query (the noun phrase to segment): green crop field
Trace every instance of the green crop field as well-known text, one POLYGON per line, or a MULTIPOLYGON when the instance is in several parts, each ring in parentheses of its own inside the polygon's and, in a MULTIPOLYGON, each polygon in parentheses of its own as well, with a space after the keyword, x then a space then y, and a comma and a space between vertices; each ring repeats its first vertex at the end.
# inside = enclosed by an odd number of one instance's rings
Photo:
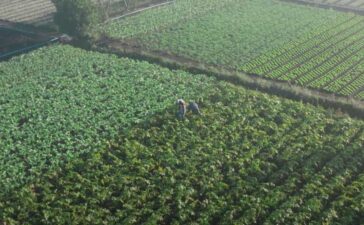
POLYGON ((364 91, 364 17, 359 15, 271 0, 243 1, 232 0, 214 1, 216 0, 181 1, 177 0, 175 4, 151 10, 119 21, 115 21, 99 29, 108 36, 152 52, 167 53, 174 56, 179 56, 182 60, 186 58, 205 64, 231 69, 272 79, 285 81, 302 86, 340 95, 361 99, 364 91))
POLYGON ((364 185, 364 122, 344 116, 337 116, 321 108, 245 89, 201 75, 194 75, 179 71, 172 71, 158 66, 105 54, 96 53, 65 46, 53 46, 0 63, 0 128, 1 162, 0 221, 4 224, 309 224, 361 224, 364 213, 364 200, 362 192, 364 185), (175 99, 182 96, 187 100, 196 100, 201 107, 202 116, 188 114, 184 122, 175 118, 175 99))
POLYGON ((41 173, 44 168, 59 166, 63 162, 84 153, 97 150, 102 144, 102 140, 114 139, 121 130, 142 121, 156 113, 162 111, 180 97, 188 97, 196 95, 200 86, 210 87, 209 79, 189 75, 181 71, 172 72, 166 69, 143 62, 137 62, 127 59, 119 59, 115 56, 87 52, 70 47, 56 46, 51 48, 45 48, 33 53, 18 57, 8 62, 0 63, 0 184, 1 190, 9 189, 41 173))

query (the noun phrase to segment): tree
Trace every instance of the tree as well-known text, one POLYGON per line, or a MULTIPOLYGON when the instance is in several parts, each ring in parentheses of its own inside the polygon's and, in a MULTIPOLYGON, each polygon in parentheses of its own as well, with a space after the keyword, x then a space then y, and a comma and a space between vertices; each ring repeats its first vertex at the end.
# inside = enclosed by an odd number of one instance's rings
POLYGON ((96 4, 91 0, 52 0, 56 7, 57 11, 54 17, 54 21, 58 26, 60 31, 75 36, 84 37, 90 35, 92 27, 99 23, 102 18, 101 14, 96 4))

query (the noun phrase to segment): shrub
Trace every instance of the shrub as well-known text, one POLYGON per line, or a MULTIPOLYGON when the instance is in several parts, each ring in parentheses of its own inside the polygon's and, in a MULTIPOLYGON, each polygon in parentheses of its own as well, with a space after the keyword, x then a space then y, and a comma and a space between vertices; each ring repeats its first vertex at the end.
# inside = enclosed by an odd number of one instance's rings
POLYGON ((54 19, 55 22, 58 26, 60 31, 75 36, 79 36, 83 37, 85 36, 89 36, 91 28, 101 21, 102 17, 100 12, 97 6, 93 1, 89 0, 52 0, 55 5, 57 9, 54 19))

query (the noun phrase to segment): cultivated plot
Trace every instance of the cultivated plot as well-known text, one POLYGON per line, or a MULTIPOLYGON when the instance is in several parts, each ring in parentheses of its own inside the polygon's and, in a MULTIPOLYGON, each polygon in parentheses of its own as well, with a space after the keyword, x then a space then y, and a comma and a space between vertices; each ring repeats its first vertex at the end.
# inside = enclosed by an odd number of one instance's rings
POLYGON ((163 57, 170 55, 197 61, 201 63, 237 70, 273 79, 286 81, 306 87, 361 99, 363 80, 364 17, 357 15, 275 1, 242 1, 226 0, 217 2, 213 1, 200 0, 195 4, 179 1, 174 5, 154 10, 119 21, 115 21, 103 29, 107 35, 131 46, 158 53, 163 57), (201 2, 208 2, 211 6, 206 8, 201 2), (174 7, 180 7, 177 15, 174 7), (153 28, 144 29, 142 25, 153 28), (189 9, 193 9, 189 15, 189 9))
MULTIPOLYGON (((95 63, 100 73, 90 74, 95 80, 84 78, 90 84, 82 83, 86 88, 81 88, 73 78, 58 74, 52 74, 59 79, 65 79, 80 89, 78 93, 81 97, 78 108, 74 106, 74 88, 63 87, 70 99, 63 102, 56 108, 63 116, 69 106, 73 111, 74 119, 53 121, 51 109, 43 107, 38 115, 47 116, 55 125, 47 124, 49 136, 53 135, 57 128, 65 131, 62 135, 54 138, 59 144, 52 146, 52 152, 64 157, 64 166, 50 168, 46 167, 23 186, 8 191, 0 190, 2 218, 5 222, 38 224, 47 222, 53 224, 87 223, 100 224, 300 224, 361 224, 364 210, 362 190, 364 186, 364 122, 346 117, 332 117, 325 110, 285 99, 259 93, 207 78, 203 75, 179 74, 158 67, 126 60, 117 60, 112 57, 77 50, 58 48, 59 54, 88 65, 90 69, 74 72, 82 76, 89 75, 95 63), (115 132, 115 127, 128 123, 117 121, 127 119, 123 114, 129 115, 129 122, 140 117, 138 110, 147 110, 146 105, 133 110, 133 101, 146 104, 137 98, 141 95, 158 105, 160 98, 168 107, 136 126, 131 127, 114 138, 104 134, 109 127, 115 132), (188 113, 184 121, 176 120, 174 102, 167 103, 169 89, 187 88, 190 92, 186 100, 198 97, 202 116, 188 113), (64 154, 64 149, 76 149, 69 154, 84 148, 79 142, 91 149, 72 157, 64 154), (104 60, 112 64, 116 63, 119 73, 109 74, 104 60), (95 129, 100 138, 82 139, 82 133, 93 134, 95 129), (102 89, 93 85, 105 85, 105 80, 113 79, 102 89), (99 142, 106 137, 111 138, 100 146, 99 142), (166 89, 162 97, 152 92, 158 92, 166 89), (144 83, 150 83, 156 87, 140 86, 144 83), (92 94, 96 90, 110 94, 92 94), (175 78, 182 85, 176 87, 175 78), (80 138, 75 142, 71 141, 75 136, 80 138), (122 106, 128 107, 128 111, 123 111, 122 106), (82 126, 78 129, 72 123, 82 126), (65 126, 56 124, 66 122, 65 126)), ((7 148, 6 155, 11 159, 34 160, 29 170, 41 167, 46 151, 40 147, 44 145, 38 137, 37 150, 7 148)), ((16 123, 5 129, 17 141, 17 135, 37 136, 37 130, 25 129, 37 119, 31 118, 19 128, 16 123)), ((6 160, 0 171, 24 170, 19 162, 13 164, 11 168, 6 160)), ((62 91, 55 87, 44 94, 56 97, 62 91)), ((39 52, 30 58, 36 61, 49 53, 39 52)), ((35 95, 32 102, 44 102, 42 97, 35 95)), ((39 80, 34 77, 26 81, 34 83, 39 80)), ((34 67, 40 67, 43 63, 37 63, 34 67)), ((41 80, 40 87, 47 80, 41 80)), ((59 159, 53 156, 49 160, 59 159)), ((14 146, 22 146, 19 142, 14 146)))
POLYGON ((345 21, 336 23, 324 29, 322 29, 291 42, 282 47, 261 55, 249 63, 244 65, 241 69, 247 72, 257 74, 274 79, 284 80, 304 86, 323 90, 348 96, 358 97, 364 85, 364 17, 353 16, 345 21))
POLYGON ((81 154, 85 154, 97 150, 102 144, 103 140, 115 137, 123 130, 134 124, 142 121, 172 104, 178 98, 198 95, 201 85, 208 89, 211 85, 208 78, 190 75, 181 71, 175 72, 143 62, 137 62, 127 59, 120 59, 115 56, 97 53, 92 53, 65 46, 47 47, 29 54, 20 56, 7 62, 0 63, 0 184, 1 190, 8 190, 42 173, 43 170, 59 166, 65 162, 81 154))

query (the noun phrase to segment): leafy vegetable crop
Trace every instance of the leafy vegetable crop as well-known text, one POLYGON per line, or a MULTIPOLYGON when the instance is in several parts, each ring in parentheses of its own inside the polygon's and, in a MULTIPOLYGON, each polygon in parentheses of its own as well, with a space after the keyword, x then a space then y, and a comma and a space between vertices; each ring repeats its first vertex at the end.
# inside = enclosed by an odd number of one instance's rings
POLYGON ((203 116, 188 114, 185 121, 176 120, 174 107, 170 107, 149 120, 123 132, 118 138, 108 141, 103 148, 96 148, 89 154, 82 154, 79 159, 70 160, 64 166, 50 170, 18 190, 1 195, 0 202, 4 219, 7 223, 58 224, 82 223, 103 224, 309 224, 358 224, 364 211, 362 189, 364 185, 363 173, 364 149, 364 122, 344 117, 333 117, 321 109, 288 100, 244 90, 222 82, 215 82, 207 91, 204 87, 202 93, 207 96, 199 101, 203 116))
POLYGON ((119 21, 115 21, 100 29, 109 36, 154 52, 167 53, 203 63, 263 76, 268 78, 287 81, 298 85, 362 99, 360 90, 364 87, 363 72, 364 59, 363 32, 364 17, 356 15, 311 7, 270 0, 245 1, 229 0, 218 1, 212 0, 200 0, 195 3, 177 0, 175 4, 136 15, 119 21))
POLYGON ((242 67, 241 69, 248 72, 265 76, 270 78, 289 81, 293 83, 343 95, 361 98, 358 91, 364 86, 363 73, 364 75, 364 44, 363 40, 364 36, 364 18, 359 16, 354 16, 345 22, 340 21, 333 27, 318 31, 291 42, 287 44, 283 47, 266 53, 258 57, 242 67))
POLYGON ((202 84, 207 90, 212 84, 207 77, 193 76, 181 71, 172 71, 143 62, 138 62, 124 58, 120 59, 115 56, 86 51, 66 46, 56 46, 42 49, 33 53, 22 56, 0 64, 0 189, 5 190, 17 186, 50 168, 58 167, 64 162, 85 153, 96 150, 101 146, 102 140, 115 138, 122 130, 142 121, 155 114, 162 111, 180 97, 188 98, 197 95, 202 84))

